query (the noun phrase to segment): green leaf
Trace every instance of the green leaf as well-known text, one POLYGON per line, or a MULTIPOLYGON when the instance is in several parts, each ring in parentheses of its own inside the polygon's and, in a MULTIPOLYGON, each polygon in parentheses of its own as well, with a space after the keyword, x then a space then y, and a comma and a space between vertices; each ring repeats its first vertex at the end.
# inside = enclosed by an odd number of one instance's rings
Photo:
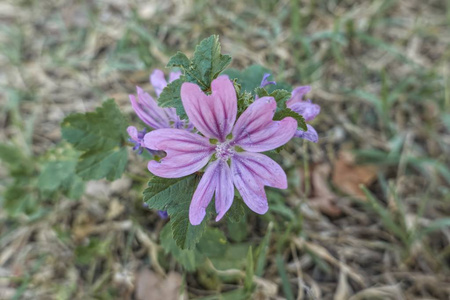
POLYGON ((104 178, 111 181, 120 178, 125 169, 128 160, 127 149, 124 147, 118 147, 108 150, 97 150, 85 152, 80 158, 76 168, 77 174, 82 178, 88 180, 92 180, 104 178))
POLYGON ((275 257, 275 260, 278 271, 281 278, 282 286, 284 294, 286 298, 286 299, 293 300, 294 298, 292 289, 291 285, 289 281, 289 277, 286 270, 284 263, 284 260, 280 253, 278 252, 275 257))
POLYGON ((256 95, 261 98, 262 97, 269 96, 269 94, 265 88, 261 87, 257 87, 255 90, 255 95, 256 95))
POLYGON ((248 228, 245 217, 244 219, 243 217, 240 222, 233 222, 228 219, 227 226, 227 230, 229 238, 234 242, 241 242, 245 240, 248 234, 248 228))
POLYGON ((306 123, 302 115, 299 114, 295 112, 288 108, 286 108, 276 113, 275 114, 273 120, 281 120, 285 118, 286 117, 291 117, 295 119, 298 123, 298 127, 300 130, 307 131, 306 123))
POLYGON ((235 223, 240 222, 243 217, 245 216, 245 207, 243 201, 239 196, 235 196, 232 205, 226 215, 227 218, 230 222, 235 223))
POLYGON ((202 236, 206 226, 205 219, 200 225, 194 226, 190 224, 188 216, 189 214, 189 206, 200 177, 194 174, 186 177, 170 179, 157 177, 153 177, 148 183, 148 187, 144 192, 144 201, 148 204, 149 208, 168 211, 174 239, 179 247, 183 249, 193 249, 202 236))
POLYGON ((246 274, 244 282, 244 289, 248 292, 249 292, 253 291, 254 283, 253 285, 254 268, 253 253, 252 248, 251 246, 248 250, 247 255, 246 270, 246 274))
POLYGON ((65 118, 62 123, 62 135, 68 141, 78 150, 84 152, 80 157, 75 171, 85 180, 105 178, 109 180, 119 179, 125 169, 127 158, 127 152, 125 147, 127 123, 113 99, 109 99, 93 112, 89 112, 85 114, 72 114, 65 118))
POLYGON ((283 89, 277 89, 273 91, 270 94, 265 88, 259 87, 255 89, 255 93, 258 97, 262 97, 269 96, 274 98, 277 104, 277 110, 281 110, 286 108, 286 101, 290 99, 291 97, 291 92, 288 91, 283 89))
POLYGON ((166 253, 170 253, 187 271, 195 271, 198 265, 204 261, 204 257, 200 253, 194 249, 193 250, 185 249, 180 249, 177 245, 175 241, 172 236, 171 227, 168 223, 161 231, 160 235, 161 245, 166 253))
POLYGON ((76 160, 65 160, 67 161, 59 160, 54 161, 50 161, 44 164, 43 168, 39 176, 38 181, 38 186, 40 190, 47 191, 54 191, 58 189, 62 185, 64 181, 71 177, 72 174, 75 170, 76 164, 76 160))
POLYGON ((60 145, 46 153, 47 158, 43 162, 42 168, 38 178, 38 187, 42 193, 52 193, 61 190, 71 199, 79 199, 84 191, 84 183, 80 177, 75 173, 78 157, 79 159, 79 153, 70 147, 66 147, 60 145))
POLYGON ((214 257, 223 257, 227 249, 227 239, 222 231, 216 228, 207 228, 201 239, 197 245, 197 250, 204 255, 209 258, 214 257))
POLYGON ((181 86, 186 80, 184 76, 181 76, 180 78, 168 84, 163 90, 158 100, 158 105, 162 107, 172 107, 176 109, 178 116, 182 119, 186 119, 187 116, 182 103, 180 94, 181 86))
POLYGON ((202 40, 195 50, 190 69, 185 73, 199 81, 199 85, 205 90, 209 88, 212 81, 215 78, 228 66, 231 61, 231 56, 221 54, 221 47, 218 35, 213 35, 208 38, 202 40))
POLYGON ((250 93, 254 93, 256 88, 260 87, 261 82, 263 77, 265 73, 270 73, 270 70, 262 66, 258 65, 252 65, 241 71, 234 69, 228 69, 225 71, 223 73, 229 76, 230 79, 237 79, 239 83, 240 83, 242 87, 242 91, 246 91, 250 93))
POLYGON ((230 79, 237 79, 242 87, 242 91, 246 91, 254 95, 258 95, 256 89, 262 89, 270 93, 277 89, 284 89, 288 91, 292 91, 292 87, 288 84, 284 82, 277 81, 277 85, 269 85, 264 88, 260 88, 261 82, 263 78, 264 74, 272 72, 270 70, 260 65, 252 65, 241 71, 236 69, 227 69, 222 73, 228 75, 230 79))
POLYGON ((15 177, 18 176, 30 176, 34 169, 35 161, 26 156, 22 153, 21 149, 13 145, 7 144, 0 144, 0 161, 7 165, 9 169, 11 176, 15 177))
POLYGON ((269 247, 269 243, 271 238, 273 226, 273 225, 272 221, 268 226, 267 232, 259 246, 257 250, 257 262, 256 266, 255 275, 260 277, 263 275, 266 264, 268 251, 269 247))
POLYGON ((272 97, 273 97, 277 103, 277 108, 282 109, 286 108, 286 101, 290 99, 291 98, 291 94, 289 91, 281 89, 277 89, 268 95, 272 97))
POLYGON ((177 52, 174 56, 172 56, 166 66, 166 67, 170 68, 175 67, 179 67, 184 69, 188 69, 189 68, 191 64, 190 60, 185 54, 181 52, 177 52))
POLYGON ((16 182, 8 187, 5 191, 3 195, 4 198, 1 206, 10 216, 15 217, 23 213, 27 215, 30 215, 36 212, 39 208, 39 203, 37 202, 34 194, 30 192, 30 188, 32 188, 32 184, 26 181, 21 183, 16 182))
POLYGON ((225 252, 222 256, 218 257, 211 257, 210 259, 214 266, 218 269, 222 270, 233 269, 231 268, 238 269, 244 269, 246 264, 246 254, 248 253, 249 245, 245 243, 240 243, 238 244, 228 244, 225 252))
POLYGON ((218 35, 213 35, 201 41, 196 47, 192 60, 189 59, 185 54, 178 52, 170 58, 167 67, 177 67, 181 68, 183 72, 183 76, 169 84, 162 92, 158 100, 160 107, 175 107, 178 115, 183 119, 188 118, 182 105, 180 92, 182 83, 187 82, 197 83, 203 91, 209 91, 212 80, 216 78, 228 65, 231 61, 230 55, 222 55, 218 35))

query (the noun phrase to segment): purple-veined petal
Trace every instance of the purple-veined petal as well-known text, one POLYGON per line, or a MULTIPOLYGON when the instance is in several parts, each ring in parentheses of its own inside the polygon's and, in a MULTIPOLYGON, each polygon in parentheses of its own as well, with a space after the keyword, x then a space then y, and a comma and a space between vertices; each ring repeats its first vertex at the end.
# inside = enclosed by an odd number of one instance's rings
POLYGON ((274 121, 272 120, 276 107, 276 101, 271 97, 262 97, 250 105, 242 114, 236 123, 233 132, 233 139, 232 143, 241 147, 246 151, 255 152, 261 152, 274 149, 288 142, 294 135, 297 128, 297 121, 289 116, 280 121, 274 121))
POLYGON ((212 92, 211 95, 206 95, 196 84, 190 83, 183 83, 181 90, 181 98, 187 115, 191 123, 204 135, 209 138, 217 139, 222 142, 225 141, 226 137, 231 131, 236 118, 237 110, 237 99, 235 90, 231 81, 224 77, 220 77, 212 81, 211 88, 212 92))
POLYGON ((162 128, 166 128, 170 127, 170 121, 165 110, 159 107, 156 102, 149 94, 145 92, 139 87, 137 87, 137 98, 133 95, 129 95, 130 100, 133 108, 136 113, 141 120, 152 128, 157 129, 162 128))
POLYGON ((189 209, 189 220, 191 224, 195 226, 200 224, 204 218, 206 214, 206 209, 211 201, 218 182, 218 176, 216 175, 219 161, 215 161, 208 166, 199 183, 194 193, 189 209))
POLYGON ((205 216, 207 207, 212 199, 214 192, 215 194, 215 203, 217 215, 216 220, 217 222, 221 219, 231 206, 234 196, 234 188, 231 177, 231 171, 227 163, 221 160, 216 160, 209 165, 200 181, 198 186, 193 196, 189 211, 189 217, 191 225, 197 225, 201 223, 205 216))
POLYGON ((231 160, 231 167, 233 182, 248 207, 253 211, 260 214, 264 214, 268 210, 268 206, 266 194, 264 188, 265 185, 283 189, 287 188, 287 180, 286 175, 282 168, 274 161, 263 154, 243 152, 244 153, 236 153, 231 160))
POLYGON ((180 78, 181 74, 182 74, 181 71, 174 71, 170 73, 169 78, 169 83, 170 83, 180 78))
POLYGON ((167 82, 163 71, 158 69, 155 69, 150 76, 150 81, 152 85, 154 88, 156 95, 159 97, 163 89, 167 86, 167 82))
POLYGON ((299 114, 303 116, 306 122, 307 121, 308 122, 314 119, 320 112, 320 106, 311 102, 311 100, 306 100, 308 101, 303 101, 297 102, 287 105, 290 109, 299 114))
POLYGON ((148 163, 148 170, 157 176, 167 178, 176 178, 185 176, 193 173, 199 170, 206 165, 211 156, 214 151, 214 147, 209 142, 209 140, 201 136, 182 129, 176 129, 168 128, 155 130, 146 134, 144 138, 144 146, 150 149, 166 151, 166 157, 162 158, 159 162, 153 160, 148 163))
POLYGON ((319 142, 318 141, 318 134, 314 128, 309 124, 307 124, 307 131, 303 131, 299 130, 295 133, 295 137, 297 137, 305 139, 315 143, 319 142))
POLYGON ((234 188, 232 180, 231 172, 230 168, 226 162, 221 160, 217 160, 219 161, 219 166, 217 171, 218 179, 218 183, 215 192, 215 206, 217 214, 216 221, 220 220, 230 208, 233 202, 234 196, 234 188))
POLYGON ((311 91, 311 87, 309 86, 299 86, 292 91, 292 94, 291 99, 289 99, 286 103, 286 104, 289 108, 292 104, 303 101, 303 98, 305 94, 311 91))
POLYGON ((138 130, 133 126, 129 126, 127 129, 127 131, 129 135, 134 141, 138 141, 139 139, 138 134, 138 130))

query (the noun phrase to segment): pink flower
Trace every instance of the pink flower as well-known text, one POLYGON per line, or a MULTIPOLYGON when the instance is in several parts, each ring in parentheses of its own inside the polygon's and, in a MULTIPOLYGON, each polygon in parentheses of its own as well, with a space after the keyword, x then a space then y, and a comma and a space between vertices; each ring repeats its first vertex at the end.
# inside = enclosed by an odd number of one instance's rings
MULTIPOLYGON (((311 90, 311 86, 301 86, 294 89, 292 93, 292 97, 286 103, 287 107, 293 111, 303 116, 306 122, 312 121, 320 112, 320 106, 312 103, 309 99, 305 101, 303 100, 303 96, 311 90)), ((309 124, 307 124, 307 131, 303 131, 299 130, 296 132, 295 137, 299 137, 316 143, 318 142, 318 135, 315 129, 309 124)))
POLYGON ((198 171, 207 165, 205 172, 193 196, 189 211, 190 224, 197 225, 204 219, 208 205, 215 193, 216 222, 221 219, 231 206, 234 198, 234 186, 238 190, 247 206, 256 213, 263 214, 267 212, 268 206, 264 185, 283 189, 287 188, 286 174, 278 164, 267 156, 257 153, 274 149, 288 142, 296 132, 298 122, 289 117, 279 121, 272 120, 276 107, 276 101, 271 97, 262 97, 250 105, 237 120, 237 96, 232 82, 227 77, 220 77, 211 82, 212 95, 207 95, 194 83, 184 83, 181 88, 181 99, 189 119, 202 135, 179 129, 159 129, 146 134, 144 138, 145 147, 165 151, 167 156, 159 161, 150 161, 148 165, 149 171, 159 177, 172 178, 182 177, 198 171))
MULTIPOLYGON (((175 108, 163 108, 159 107, 156 101, 147 93, 143 91, 141 87, 137 87, 137 98, 133 95, 129 95, 132 107, 141 120, 153 129, 168 128, 176 128, 192 130, 193 126, 190 123, 180 119, 176 112, 175 108)), ((162 91, 168 84, 164 77, 164 73, 160 70, 156 69, 150 76, 150 81, 153 86, 158 97, 162 91)), ((130 137, 129 141, 135 144, 133 151, 138 149, 138 154, 142 154, 143 144, 143 131, 138 132, 136 128, 130 125, 127 130, 130 137)), ((171 72, 170 75, 169 83, 179 78, 182 72, 177 72, 171 72)), ((156 154, 159 152, 146 148, 152 154, 156 154)))
MULTIPOLYGON (((141 87, 137 87, 137 98, 133 95, 129 95, 130 100, 133 108, 136 113, 141 120, 153 129, 168 128, 180 128, 191 127, 185 121, 180 119, 176 112, 175 108, 163 108, 159 107, 156 101, 147 93, 143 91, 141 87)), ((150 80, 158 97, 167 84, 162 71, 157 69, 150 76, 150 80)), ((170 82, 179 78, 181 73, 179 72, 171 72, 169 82, 170 82)))
MULTIPOLYGON (((157 97, 159 97, 162 91, 167 85, 168 83, 165 78, 164 72, 160 70, 156 68, 150 76, 150 81, 154 88, 156 93, 157 97)), ((169 76, 169 83, 173 82, 181 76, 181 71, 174 71, 176 72, 171 72, 169 76)))

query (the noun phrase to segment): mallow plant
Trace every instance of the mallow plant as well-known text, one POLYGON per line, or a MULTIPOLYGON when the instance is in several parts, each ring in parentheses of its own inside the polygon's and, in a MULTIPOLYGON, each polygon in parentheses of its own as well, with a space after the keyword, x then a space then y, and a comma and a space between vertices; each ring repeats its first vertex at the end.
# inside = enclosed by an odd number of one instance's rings
MULTIPOLYGON (((320 107, 304 96, 312 89, 308 86, 300 86, 293 89, 286 83, 270 80, 270 71, 260 66, 251 66, 242 71, 227 68, 231 61, 231 56, 222 54, 218 36, 212 36, 200 42, 191 58, 180 52, 171 57, 166 66, 170 70, 165 77, 163 70, 153 70, 149 79, 154 91, 146 91, 136 86, 136 93, 129 96, 131 105, 142 125, 132 126, 121 113, 113 100, 106 101, 93 113, 69 115, 62 123, 63 136, 81 153, 76 168, 78 175, 85 180, 104 178, 111 180, 120 178, 126 167, 129 146, 139 154, 146 153, 149 182, 143 193, 143 200, 147 208, 157 210, 160 216, 168 219, 172 239, 175 243, 165 242, 166 246, 175 244, 182 249, 195 249, 208 225, 226 218, 233 223, 242 218, 246 206, 252 213, 265 214, 270 208, 265 190, 266 186, 286 190, 288 183, 286 173, 272 157, 291 139, 299 138, 312 142, 318 142, 318 133, 309 123, 320 113, 320 107)), ((166 241, 169 229, 165 227, 164 233, 166 241)))

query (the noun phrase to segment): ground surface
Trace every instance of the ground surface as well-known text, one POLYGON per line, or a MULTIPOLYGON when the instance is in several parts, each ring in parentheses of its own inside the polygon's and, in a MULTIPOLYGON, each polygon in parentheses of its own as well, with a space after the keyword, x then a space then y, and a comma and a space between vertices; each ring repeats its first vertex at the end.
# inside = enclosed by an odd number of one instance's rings
MULTIPOLYGON (((299 141, 290 143, 282 153, 282 163, 290 179, 290 189, 281 194, 271 191, 271 212, 264 217, 252 215, 241 226, 241 237, 234 237, 226 223, 215 225, 228 234, 228 239, 256 247, 267 237, 269 243, 266 262, 253 280, 255 286, 254 299, 450 299, 450 188, 450 46, 450 6, 443 1, 255 1, 129 1, 115 0, 93 1, 21 1, 0 1, 0 28, 1 142, 14 145, 26 159, 37 160, 61 140, 59 123, 69 113, 91 111, 107 98, 114 98, 124 113, 133 116, 127 97, 138 84, 149 90, 148 76, 153 68, 161 68, 178 49, 192 55, 195 44, 211 34, 219 34, 224 52, 233 56, 232 67, 241 68, 257 63, 268 67, 276 78, 294 85, 312 85, 310 97, 323 108, 313 124, 321 136, 318 144, 299 141), (365 194, 359 186, 368 186, 365 194)), ((197 272, 185 272, 171 255, 164 256, 159 245, 159 233, 165 222, 157 214, 142 207, 142 191, 148 176, 145 160, 132 153, 126 175, 116 182, 97 181, 88 183, 84 195, 77 202, 58 195, 41 199, 42 214, 31 217, 20 211, 13 215, 0 210, 0 299, 175 299, 180 289, 191 298, 214 298, 243 286, 245 265, 231 269, 206 262, 197 272)), ((12 174, 2 165, 0 187, 4 192, 12 182, 12 174)))

